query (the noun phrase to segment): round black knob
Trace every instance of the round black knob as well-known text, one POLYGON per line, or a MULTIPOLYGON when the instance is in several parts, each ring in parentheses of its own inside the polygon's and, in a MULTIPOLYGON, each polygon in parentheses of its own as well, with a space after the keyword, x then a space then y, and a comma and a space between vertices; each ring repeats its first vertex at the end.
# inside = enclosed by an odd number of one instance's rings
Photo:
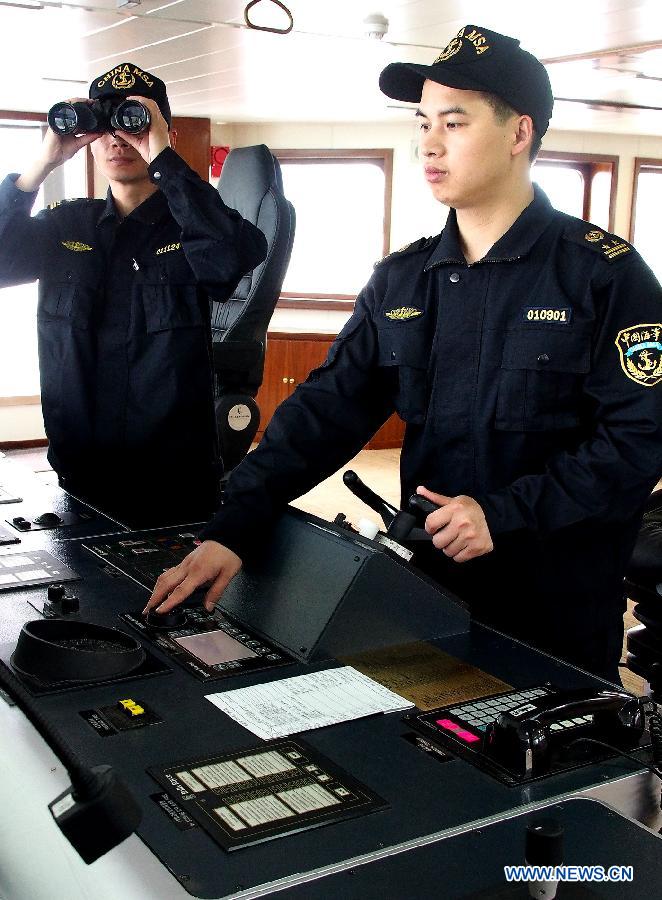
POLYGON ((61 603, 61 602, 65 595, 65 589, 63 585, 59 584, 48 585, 47 591, 47 595, 49 603, 61 603))
POLYGON ((78 598, 73 596, 67 596, 65 595, 62 599, 61 604, 62 612, 65 614, 69 614, 78 613, 80 606, 80 602, 78 598))
POLYGON ((563 825, 552 819, 546 819, 533 822, 527 825, 526 835, 525 858, 527 863, 531 865, 539 865, 554 866, 561 865, 563 861, 563 839, 564 829, 563 825))

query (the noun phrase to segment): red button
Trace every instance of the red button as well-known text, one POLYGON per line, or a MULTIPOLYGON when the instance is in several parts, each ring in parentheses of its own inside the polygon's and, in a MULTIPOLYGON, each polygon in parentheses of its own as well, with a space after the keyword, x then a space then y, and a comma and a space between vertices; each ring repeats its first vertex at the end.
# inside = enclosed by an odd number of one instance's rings
POLYGON ((479 741, 480 739, 478 736, 472 733, 461 729, 456 731, 456 735, 460 738, 469 743, 479 741))

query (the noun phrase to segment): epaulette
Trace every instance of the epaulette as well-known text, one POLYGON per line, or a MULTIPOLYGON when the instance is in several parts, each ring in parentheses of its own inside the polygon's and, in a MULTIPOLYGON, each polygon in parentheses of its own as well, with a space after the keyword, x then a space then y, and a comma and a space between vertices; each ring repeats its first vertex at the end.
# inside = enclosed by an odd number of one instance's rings
POLYGON ((393 258, 406 255, 426 249, 430 248, 436 237, 425 237, 405 245, 399 249, 391 252, 374 264, 376 267, 393 258))
POLYGON ((583 225, 575 222, 565 231, 564 238, 591 250, 610 262, 631 253, 634 248, 629 243, 618 236, 604 231, 589 223, 583 225))
POLYGON ((65 205, 80 203, 88 203, 91 198, 73 198, 67 199, 59 200, 48 205, 48 209, 52 210, 58 207, 65 205))

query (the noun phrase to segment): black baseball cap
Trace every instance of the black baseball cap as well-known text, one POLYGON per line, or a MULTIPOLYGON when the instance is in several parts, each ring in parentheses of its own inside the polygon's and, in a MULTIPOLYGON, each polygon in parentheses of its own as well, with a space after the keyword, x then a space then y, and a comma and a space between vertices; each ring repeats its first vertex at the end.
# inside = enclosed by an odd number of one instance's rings
POLYGON ((89 98, 93 100, 136 95, 152 99, 158 106, 169 127, 171 126, 171 112, 164 82, 150 73, 131 63, 121 63, 94 79, 90 85, 89 98))
POLYGON ((541 137, 547 130, 553 107, 553 96, 547 71, 541 62, 531 54, 521 49, 519 40, 478 26, 468 25, 462 28, 429 66, 410 63, 392 63, 382 71, 379 81, 381 91, 393 99, 410 102, 420 102, 424 80, 430 80, 453 88, 486 92, 496 95, 519 113, 530 115, 537 133, 541 137))

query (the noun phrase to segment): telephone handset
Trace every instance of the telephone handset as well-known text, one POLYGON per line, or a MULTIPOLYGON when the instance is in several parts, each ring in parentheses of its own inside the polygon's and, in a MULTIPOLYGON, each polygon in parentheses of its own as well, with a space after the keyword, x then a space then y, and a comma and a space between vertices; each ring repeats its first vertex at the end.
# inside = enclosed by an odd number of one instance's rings
POLYGON ((638 745, 645 729, 645 711, 642 699, 621 691, 581 689, 574 691, 546 694, 509 711, 500 713, 496 721, 488 726, 485 736, 484 752, 496 762, 521 775, 534 776, 545 774, 559 762, 568 762, 570 758, 578 760, 597 754, 595 746, 587 742, 572 743, 581 737, 599 740, 622 750, 632 749, 638 745))

